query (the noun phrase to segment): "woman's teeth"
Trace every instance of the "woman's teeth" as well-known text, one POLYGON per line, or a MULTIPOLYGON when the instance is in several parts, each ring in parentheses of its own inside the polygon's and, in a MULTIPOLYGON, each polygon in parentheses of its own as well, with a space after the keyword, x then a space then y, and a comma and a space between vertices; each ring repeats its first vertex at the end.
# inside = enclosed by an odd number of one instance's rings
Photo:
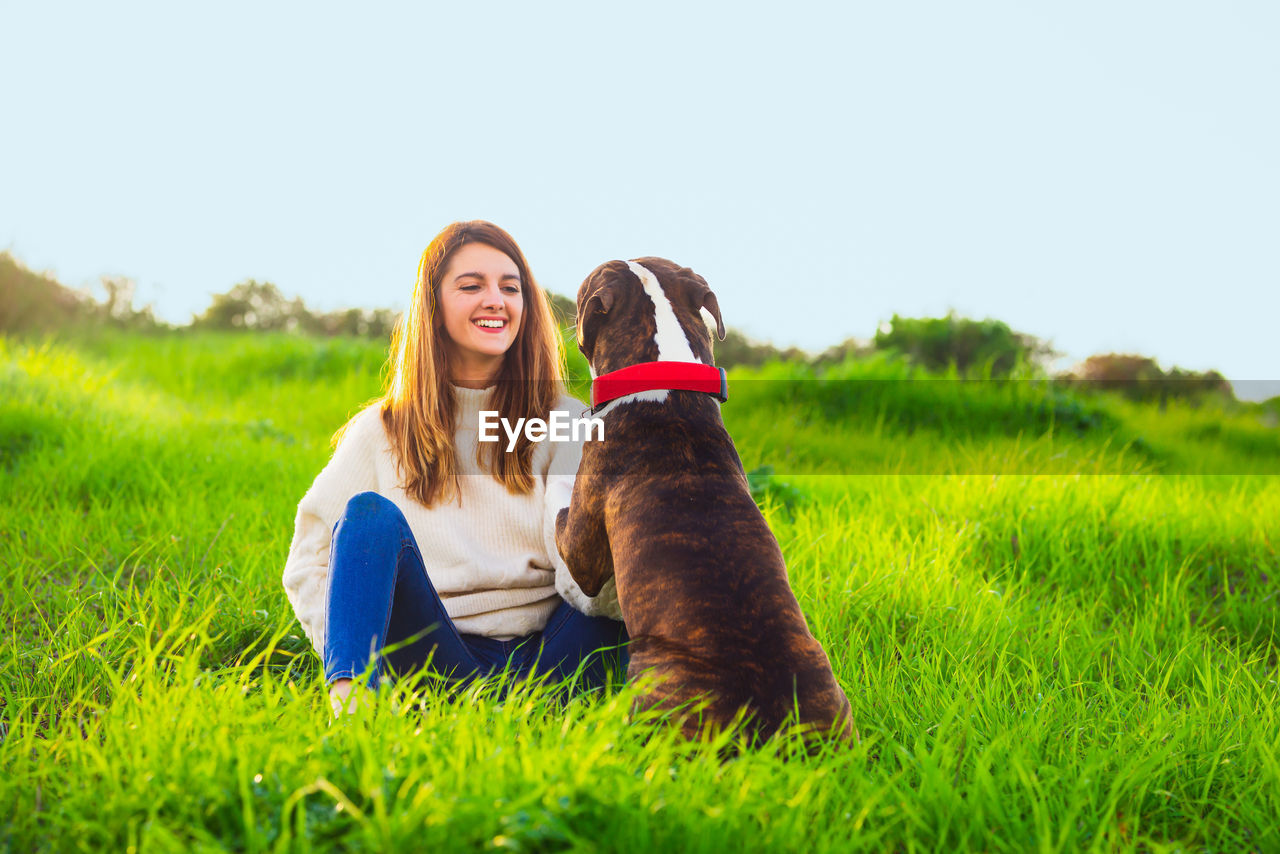
POLYGON ((474 321, 474 323, 479 326, 491 328, 501 328, 505 325, 505 321, 499 320, 493 320, 482 319, 474 321))

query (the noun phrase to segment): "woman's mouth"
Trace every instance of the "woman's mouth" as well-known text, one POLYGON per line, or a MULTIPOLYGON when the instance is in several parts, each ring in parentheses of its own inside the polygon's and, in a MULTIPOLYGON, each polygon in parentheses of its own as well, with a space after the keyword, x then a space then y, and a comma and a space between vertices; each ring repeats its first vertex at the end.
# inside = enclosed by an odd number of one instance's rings
POLYGON ((494 318, 481 318, 472 321, 474 325, 485 331, 494 332, 498 332, 505 328, 506 324, 505 320, 494 318))

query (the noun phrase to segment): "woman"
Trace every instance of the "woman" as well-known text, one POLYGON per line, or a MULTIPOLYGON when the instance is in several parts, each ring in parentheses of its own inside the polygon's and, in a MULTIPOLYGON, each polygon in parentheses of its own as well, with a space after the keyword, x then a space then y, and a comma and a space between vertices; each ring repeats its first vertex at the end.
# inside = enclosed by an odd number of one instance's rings
POLYGON ((522 431, 509 453, 507 440, 479 443, 480 411, 495 410, 512 425, 520 418, 547 418, 553 409, 579 413, 584 406, 563 392, 563 348, 546 299, 512 237, 490 222, 454 222, 433 239, 422 256, 412 301, 394 332, 385 393, 338 431, 334 456, 300 502, 283 581, 291 603, 307 635, 322 658, 334 714, 358 704, 350 699, 361 673, 369 671, 368 685, 424 667, 463 681, 502 667, 557 678, 573 673, 584 660, 583 681, 598 686, 605 678, 605 649, 619 649, 626 638, 612 585, 595 598, 586 597, 573 581, 555 545, 555 514, 568 503, 580 452, 574 443, 531 442, 522 431))

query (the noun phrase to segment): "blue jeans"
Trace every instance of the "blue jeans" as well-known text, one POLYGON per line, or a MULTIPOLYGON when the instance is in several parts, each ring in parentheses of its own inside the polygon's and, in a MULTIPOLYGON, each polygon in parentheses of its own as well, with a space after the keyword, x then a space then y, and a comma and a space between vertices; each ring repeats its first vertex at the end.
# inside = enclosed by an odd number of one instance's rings
POLYGON ((604 686, 608 668, 625 675, 627 634, 621 621, 584 615, 562 599, 541 632, 504 641, 458 632, 427 575, 421 553, 401 511, 388 499, 370 491, 353 496, 334 529, 330 559, 323 661, 327 685, 342 677, 356 679, 373 663, 368 684, 374 689, 385 679, 425 668, 460 683, 509 667, 514 672, 563 680, 585 662, 577 684, 582 689, 604 686))

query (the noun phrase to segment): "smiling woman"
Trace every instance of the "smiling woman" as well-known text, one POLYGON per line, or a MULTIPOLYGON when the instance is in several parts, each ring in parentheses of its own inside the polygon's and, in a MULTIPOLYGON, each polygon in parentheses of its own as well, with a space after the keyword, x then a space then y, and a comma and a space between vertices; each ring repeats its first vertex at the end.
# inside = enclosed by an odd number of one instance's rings
POLYGON ((413 297, 393 336, 386 391, 338 431, 334 455, 300 503, 283 582, 298 619, 322 660, 335 715, 349 707, 355 681, 367 673, 367 686, 426 667, 461 683, 500 668, 561 678, 582 667, 580 686, 603 686, 610 666, 625 673, 625 635, 613 587, 589 598, 575 584, 555 546, 555 514, 568 503, 581 449, 577 443, 536 442, 523 432, 506 445, 479 442, 480 411, 494 412, 513 423, 582 412, 584 406, 563 391, 563 349, 546 299, 514 239, 492 223, 479 221, 450 224, 423 251, 413 297))

